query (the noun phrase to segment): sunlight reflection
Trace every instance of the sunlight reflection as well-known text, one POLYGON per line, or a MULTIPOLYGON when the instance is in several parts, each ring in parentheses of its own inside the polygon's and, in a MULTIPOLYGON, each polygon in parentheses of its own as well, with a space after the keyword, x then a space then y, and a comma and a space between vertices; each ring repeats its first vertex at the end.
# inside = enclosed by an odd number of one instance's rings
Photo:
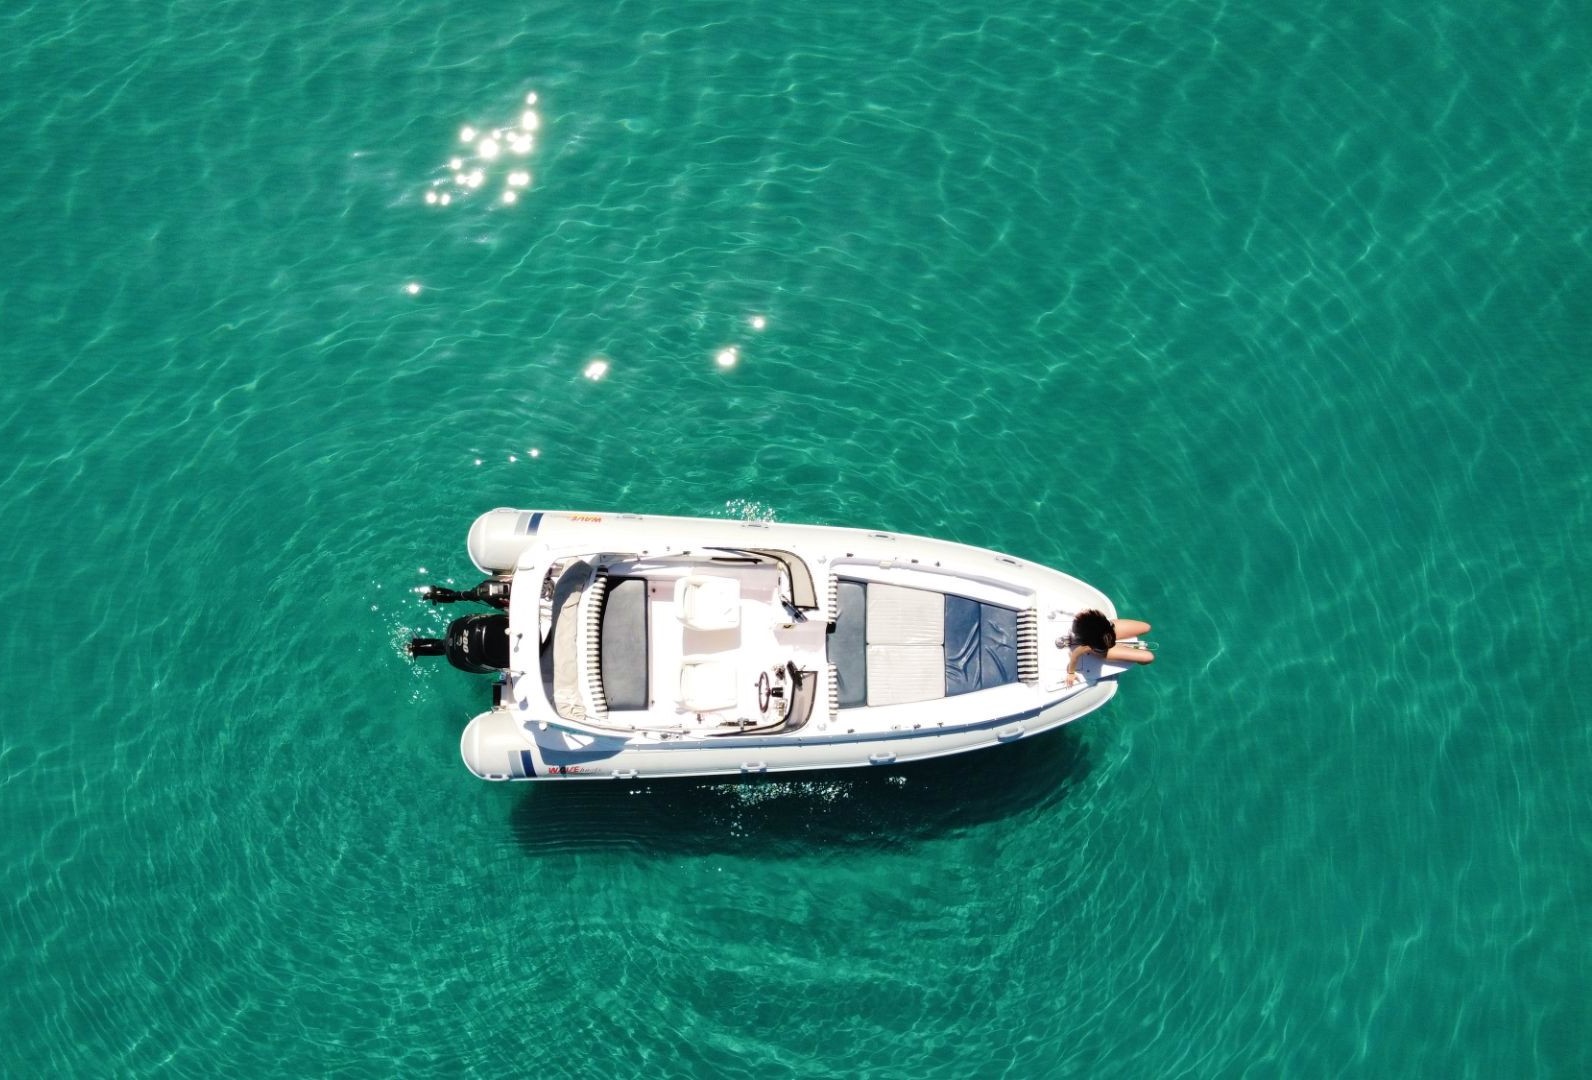
POLYGON ((493 126, 462 125, 458 133, 459 142, 468 150, 463 154, 451 156, 446 163, 446 174, 432 179, 423 199, 428 206, 449 206, 455 195, 465 198, 485 188, 497 188, 498 194, 493 201, 502 206, 513 206, 532 182, 532 173, 514 159, 529 156, 536 147, 536 135, 542 124, 541 116, 535 107, 539 99, 537 93, 529 92, 516 119, 493 126), (511 160, 514 168, 505 174, 495 171, 511 160))

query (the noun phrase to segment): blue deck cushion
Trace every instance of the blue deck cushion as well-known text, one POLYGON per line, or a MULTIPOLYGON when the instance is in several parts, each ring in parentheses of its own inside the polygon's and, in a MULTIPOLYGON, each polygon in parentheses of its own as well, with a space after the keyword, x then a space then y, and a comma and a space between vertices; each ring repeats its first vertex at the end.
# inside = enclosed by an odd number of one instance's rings
POLYGON ((946 595, 945 600, 945 679, 947 696, 978 690, 981 665, 980 634, 980 603, 960 596, 946 595))
POLYGON ((611 711, 647 709, 648 705, 648 661, 647 584, 644 578, 619 578, 611 581, 606 595, 601 624, 601 676, 604 695, 611 711))
POLYGON ((945 667, 946 695, 950 696, 1017 682, 1016 610, 947 594, 945 616, 945 667))
POLYGON ((862 582, 843 580, 838 582, 836 621, 828 642, 828 661, 836 667, 839 703, 841 707, 852 707, 867 704, 866 641, 866 585, 862 582))
POLYGON ((981 666, 980 673, 980 688, 1009 684, 1018 681, 1017 648, 1017 610, 981 602, 980 607, 981 666))

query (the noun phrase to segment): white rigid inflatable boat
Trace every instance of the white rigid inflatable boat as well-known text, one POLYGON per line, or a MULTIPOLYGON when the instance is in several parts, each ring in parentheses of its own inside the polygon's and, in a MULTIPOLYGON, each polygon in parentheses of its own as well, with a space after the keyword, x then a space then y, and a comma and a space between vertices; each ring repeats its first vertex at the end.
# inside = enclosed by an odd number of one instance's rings
POLYGON ((1115 619, 1115 607, 1101 591, 1064 573, 980 548, 908 535, 762 521, 499 509, 480 515, 469 530, 468 554, 487 579, 471 590, 425 589, 432 602, 476 601, 499 610, 453 620, 446 638, 412 640, 411 655, 443 655, 462 669, 495 676, 492 707, 469 722, 460 745, 466 767, 486 780, 735 776, 908 762, 1008 743, 1061 726, 1101 707, 1115 694, 1122 666, 1087 655, 1077 666, 1081 678, 1067 687, 1065 639, 1075 612, 1093 608, 1115 619))

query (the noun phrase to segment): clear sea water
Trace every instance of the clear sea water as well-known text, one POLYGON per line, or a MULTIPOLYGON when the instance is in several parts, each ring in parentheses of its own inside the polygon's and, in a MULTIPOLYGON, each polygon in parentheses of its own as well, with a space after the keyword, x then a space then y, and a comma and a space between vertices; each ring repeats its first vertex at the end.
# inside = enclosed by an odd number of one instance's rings
POLYGON ((1592 10, 1580 2, 950 2, 302 4, 18 0, 0 14, 0 507, 0 717, 0 1072, 8 1076, 1581 1077, 1592 1074, 1592 742, 1586 685, 1592 313, 1592 10), (411 592, 421 582, 473 583, 463 536, 475 514, 497 505, 773 518, 920 532, 1001 549, 1076 572, 1152 623, 1162 659, 1084 723, 1012 748, 925 766, 746 784, 485 785, 463 770, 456 745, 486 686, 404 657, 402 640, 446 622, 411 592))

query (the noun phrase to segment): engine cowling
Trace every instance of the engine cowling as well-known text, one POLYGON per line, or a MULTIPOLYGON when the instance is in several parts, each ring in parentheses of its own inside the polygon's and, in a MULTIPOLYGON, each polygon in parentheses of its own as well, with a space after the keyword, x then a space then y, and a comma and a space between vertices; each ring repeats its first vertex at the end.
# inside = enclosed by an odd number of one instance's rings
POLYGON ((412 657, 444 655, 452 666, 471 673, 486 674, 506 670, 509 664, 508 616, 501 613, 468 615, 452 621, 444 638, 413 638, 407 650, 412 657))

